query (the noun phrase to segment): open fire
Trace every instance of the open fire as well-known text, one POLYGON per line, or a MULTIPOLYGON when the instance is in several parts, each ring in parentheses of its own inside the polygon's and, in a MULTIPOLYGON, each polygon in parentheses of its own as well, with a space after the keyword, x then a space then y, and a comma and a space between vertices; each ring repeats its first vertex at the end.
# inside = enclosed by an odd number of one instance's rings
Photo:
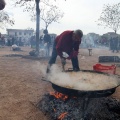
POLYGON ((66 114, 67 115, 69 113, 65 112, 61 114, 58 118, 58 120, 63 120, 66 114))
POLYGON ((80 119, 87 120, 119 120, 120 118, 120 101, 117 100, 113 98, 108 97, 102 98, 90 98, 88 103, 86 109, 84 109, 86 97, 71 97, 55 91, 56 92, 49 93, 44 95, 42 99, 37 105, 38 108, 47 116, 49 120, 82 120, 80 119))
POLYGON ((68 99, 68 96, 58 92, 50 92, 50 95, 54 96, 55 98, 60 99, 66 101, 64 100, 68 99))

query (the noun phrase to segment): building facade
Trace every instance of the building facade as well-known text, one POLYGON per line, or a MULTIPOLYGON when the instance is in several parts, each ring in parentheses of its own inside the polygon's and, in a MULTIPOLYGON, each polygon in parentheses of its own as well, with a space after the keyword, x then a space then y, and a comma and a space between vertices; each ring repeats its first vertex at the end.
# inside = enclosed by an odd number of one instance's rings
POLYGON ((29 37, 33 36, 33 34, 34 30, 29 30, 15 29, 7 29, 7 32, 8 36, 12 36, 20 38, 20 37, 23 38, 31 38, 29 37))
POLYGON ((29 42, 32 35, 33 37, 34 31, 34 30, 20 29, 7 29, 7 34, 9 39, 13 39, 14 37, 15 41, 19 41, 25 44, 29 44, 29 42))

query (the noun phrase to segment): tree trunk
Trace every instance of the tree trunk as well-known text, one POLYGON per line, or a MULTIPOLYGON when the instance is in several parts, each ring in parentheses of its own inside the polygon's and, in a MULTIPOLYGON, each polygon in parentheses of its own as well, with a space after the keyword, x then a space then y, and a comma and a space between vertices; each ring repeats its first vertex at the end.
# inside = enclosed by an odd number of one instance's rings
POLYGON ((38 56, 39 52, 39 37, 40 23, 40 10, 39 6, 40 0, 35 0, 36 4, 36 52, 38 56))

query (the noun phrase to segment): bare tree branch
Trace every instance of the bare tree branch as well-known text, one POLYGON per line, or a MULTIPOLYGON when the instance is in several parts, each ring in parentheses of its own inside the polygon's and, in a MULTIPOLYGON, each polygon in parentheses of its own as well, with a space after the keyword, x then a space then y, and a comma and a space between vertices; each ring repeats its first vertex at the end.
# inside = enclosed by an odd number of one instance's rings
POLYGON ((106 28, 107 27, 108 27, 114 30, 115 34, 120 28, 120 3, 116 4, 110 5, 109 4, 104 6, 104 7, 99 19, 98 20, 98 25, 103 26, 106 28))
POLYGON ((39 53, 39 36, 40 20, 41 16, 44 16, 42 17, 44 22, 45 22, 47 28, 48 26, 48 25, 52 23, 52 21, 56 22, 59 18, 63 16, 63 13, 62 16, 60 12, 58 12, 58 15, 56 11, 57 9, 56 10, 57 7, 51 4, 50 5, 50 0, 11 0, 14 1, 15 6, 17 6, 24 7, 24 11, 26 11, 30 13, 32 17, 33 20, 36 20, 36 52, 39 53), (50 7, 49 11, 45 13, 46 7, 45 9, 41 9, 41 3, 45 4, 43 5, 46 6, 50 7), (54 7, 55 9, 55 10, 53 9, 54 7))
POLYGON ((0 11, 0 27, 4 29, 6 27, 8 26, 6 25, 10 25, 13 26, 15 22, 14 19, 11 18, 8 13, 4 11, 0 11))

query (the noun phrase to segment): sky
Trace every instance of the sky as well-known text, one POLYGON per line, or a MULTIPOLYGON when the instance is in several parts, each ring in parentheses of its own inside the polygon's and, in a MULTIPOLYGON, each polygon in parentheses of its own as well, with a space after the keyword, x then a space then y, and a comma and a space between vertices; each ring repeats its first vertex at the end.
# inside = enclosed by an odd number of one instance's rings
MULTIPOLYGON (((103 26, 98 26, 96 21, 98 20, 100 16, 103 9, 104 5, 108 4, 112 5, 120 2, 120 0, 65 0, 57 0, 58 2, 56 3, 61 11, 64 12, 64 16, 59 21, 59 23, 52 23, 48 28, 49 33, 52 33, 59 34, 64 31, 66 30, 70 30, 81 29, 85 35, 86 34, 93 32, 101 35, 108 32, 113 32, 113 30, 108 28, 104 28, 103 26)), ((5 9, 4 10, 8 12, 15 20, 15 25, 11 27, 12 26, 8 26, 9 29, 23 29, 32 28, 35 30, 36 23, 31 21, 30 22, 30 17, 28 13, 23 12, 23 10, 24 9, 16 7, 18 8, 13 7, 10 3, 10 0, 6 0, 6 2, 7 4, 5 9)), ((43 22, 41 20, 40 28, 44 30, 45 26, 43 22)), ((0 28, 0 30, 2 33, 6 33, 6 29, 2 30, 0 28)), ((118 34, 120 34, 120 31, 118 31, 118 34)))

